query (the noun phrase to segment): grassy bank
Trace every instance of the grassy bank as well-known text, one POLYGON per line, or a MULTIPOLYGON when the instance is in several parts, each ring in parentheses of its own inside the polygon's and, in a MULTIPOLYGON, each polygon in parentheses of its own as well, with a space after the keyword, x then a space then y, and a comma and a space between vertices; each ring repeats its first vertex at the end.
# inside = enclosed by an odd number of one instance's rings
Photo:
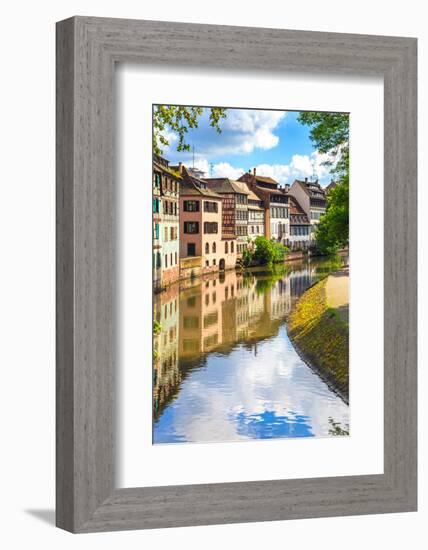
POLYGON ((348 402, 349 398, 349 328, 347 317, 343 315, 343 308, 333 307, 328 303, 326 288, 328 277, 309 289, 303 294, 290 314, 288 321, 288 332, 297 350, 304 360, 341 396, 344 401, 348 402))

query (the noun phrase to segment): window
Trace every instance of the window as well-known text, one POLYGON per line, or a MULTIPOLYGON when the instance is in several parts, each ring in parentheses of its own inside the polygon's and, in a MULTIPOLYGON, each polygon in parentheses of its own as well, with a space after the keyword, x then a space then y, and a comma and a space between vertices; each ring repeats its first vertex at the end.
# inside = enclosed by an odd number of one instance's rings
POLYGON ((209 260, 206 260, 205 265, 207 267, 209 267, 209 260))
POLYGON ((160 200, 158 198, 154 198, 153 201, 153 213, 159 213, 160 207, 160 200))
POLYGON ((199 210, 199 201, 191 200, 186 200, 185 202, 184 200, 183 207, 184 211, 189 212, 198 212, 199 210))
POLYGON ((187 221, 189 222, 184 222, 184 233, 187 234, 195 234, 199 233, 199 222, 193 222, 187 221))
POLYGON ((170 240, 174 240, 174 229, 175 229, 174 227, 170 227, 170 240))
POLYGON ((228 243, 226 240, 225 245, 225 253, 228 254, 228 243))
POLYGON ((170 264, 171 266, 175 265, 173 263, 173 255, 174 254, 170 253, 170 264))
POLYGON ((217 311, 208 314, 204 316, 203 324, 204 328, 209 328, 209 327, 218 323, 218 313, 217 311))
POLYGON ((175 253, 175 263, 177 266, 178 262, 178 255, 176 251, 175 253))
POLYGON ((234 253, 234 243, 232 240, 231 245, 231 253, 234 253))
POLYGON ((217 265, 216 264, 216 259, 213 259, 213 266, 217 265))
POLYGON ((218 211, 218 203, 213 201, 204 201, 204 212, 212 212, 217 213, 218 211))
POLYGON ((199 343, 200 343, 199 339, 185 339, 183 342, 183 350, 187 352, 195 352, 199 350, 199 343))
POLYGON ((188 243, 187 246, 187 256, 196 256, 196 247, 195 243, 188 243))
POLYGON ((245 226, 238 226, 240 225, 236 226, 236 234, 239 236, 247 236, 248 234, 248 228, 245 224, 245 226))
POLYGON ((216 253, 216 244, 215 241, 212 245, 212 253, 216 253))
POLYGON ((161 255, 158 251, 157 254, 157 256, 156 267, 159 268, 161 267, 161 255))
POLYGON ((177 202, 174 202, 174 216, 177 216, 178 212, 178 209, 177 202))
POLYGON ((164 229, 164 240, 165 242, 168 241, 168 229, 166 226, 164 229))
POLYGON ((208 241, 205 245, 205 254, 209 254, 209 244, 208 241))
POLYGON ((199 318, 196 316, 185 316, 183 319, 183 327, 186 329, 195 329, 199 328, 199 318))
POLYGON ((165 255, 165 260, 164 265, 165 263, 165 268, 168 268, 168 257, 166 253, 165 255))
POLYGON ((216 222, 204 222, 204 233, 207 234, 217 234, 218 232, 218 223, 216 222))
POLYGON ((161 187, 160 186, 161 181, 161 177, 160 173, 156 172, 154 174, 154 186, 157 188, 161 187))
POLYGON ((236 213, 236 219, 238 220, 247 221, 248 219, 248 211, 246 210, 237 210, 236 213))
POLYGON ((159 239, 159 225, 160 224, 156 223, 154 229, 154 239, 157 240, 159 239))
POLYGON ((192 308, 196 306, 196 296, 192 296, 187 299, 187 306, 192 308))

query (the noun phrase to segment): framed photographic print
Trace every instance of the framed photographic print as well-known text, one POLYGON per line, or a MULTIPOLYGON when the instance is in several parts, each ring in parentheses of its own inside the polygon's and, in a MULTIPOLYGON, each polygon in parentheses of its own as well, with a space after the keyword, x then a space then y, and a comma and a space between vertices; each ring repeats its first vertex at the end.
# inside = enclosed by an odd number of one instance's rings
POLYGON ((416 510, 416 39, 159 22, 74 17, 57 24, 57 526, 73 532, 85 532, 407 511, 416 510))

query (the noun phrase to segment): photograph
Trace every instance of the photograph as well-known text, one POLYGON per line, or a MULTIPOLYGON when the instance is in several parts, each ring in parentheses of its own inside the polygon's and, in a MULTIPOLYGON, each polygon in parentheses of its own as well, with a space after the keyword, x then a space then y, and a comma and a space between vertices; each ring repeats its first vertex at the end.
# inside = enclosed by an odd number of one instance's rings
POLYGON ((153 443, 220 442, 282 438, 345 436, 350 434, 349 409, 349 113, 310 112, 153 104, 153 425, 153 443))

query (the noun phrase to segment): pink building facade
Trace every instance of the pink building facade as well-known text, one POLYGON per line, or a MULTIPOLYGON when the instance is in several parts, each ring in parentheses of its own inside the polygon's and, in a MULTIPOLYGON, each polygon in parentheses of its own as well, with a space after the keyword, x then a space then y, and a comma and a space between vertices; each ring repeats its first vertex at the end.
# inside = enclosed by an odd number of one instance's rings
POLYGON ((236 242, 233 236, 224 236, 222 225, 222 197, 208 188, 206 182, 192 175, 185 167, 181 167, 182 182, 180 189, 180 260, 182 267, 182 271, 186 270, 190 258, 194 258, 195 269, 199 264, 201 273, 209 273, 234 268, 236 264, 236 242))

